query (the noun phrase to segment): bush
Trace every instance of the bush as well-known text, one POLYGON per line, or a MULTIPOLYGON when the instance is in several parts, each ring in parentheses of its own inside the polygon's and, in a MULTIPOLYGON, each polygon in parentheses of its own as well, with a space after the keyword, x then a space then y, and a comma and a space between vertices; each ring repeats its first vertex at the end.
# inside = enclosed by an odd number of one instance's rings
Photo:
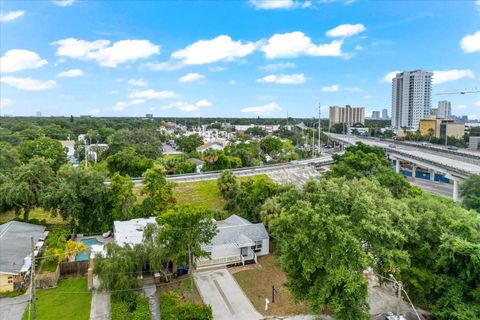
POLYGON ((162 319, 167 320, 209 320, 213 319, 211 307, 208 305, 198 304, 187 302, 182 302, 180 298, 176 293, 172 291, 168 291, 160 295, 160 304, 161 312, 162 319))
POLYGON ((150 319, 150 312, 149 307, 148 298, 135 294, 132 300, 128 301, 124 301, 117 299, 112 299, 111 308, 111 320, 141 320, 150 319))

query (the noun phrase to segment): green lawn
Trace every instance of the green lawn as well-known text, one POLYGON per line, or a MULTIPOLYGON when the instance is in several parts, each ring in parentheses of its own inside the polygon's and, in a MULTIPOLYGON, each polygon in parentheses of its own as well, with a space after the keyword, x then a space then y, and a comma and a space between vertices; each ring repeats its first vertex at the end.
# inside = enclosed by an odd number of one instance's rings
POLYGON ((164 155, 163 157, 164 161, 172 160, 175 159, 179 159, 181 160, 183 156, 182 154, 167 154, 169 155, 164 155))
MULTIPOLYGON (((58 282, 58 287, 53 289, 41 289, 37 290, 37 319, 42 320, 55 320, 60 319, 83 320, 88 320, 90 315, 91 295, 87 288, 87 282, 86 278, 82 278, 78 279, 62 280, 58 282)), ((24 320, 28 319, 28 307, 23 318, 24 320)))
POLYGON ((58 262, 54 260, 52 261, 47 261, 45 258, 45 261, 41 267, 40 273, 49 272, 55 272, 58 264, 58 262))
MULTIPOLYGON (((39 208, 36 208, 31 211, 29 215, 29 219, 34 219, 43 220, 45 219, 47 224, 63 224, 64 222, 60 215, 55 216, 57 217, 52 217, 50 213, 43 210, 39 208)), ((0 224, 6 223, 12 220, 16 217, 13 210, 2 213, 0 213, 0 224)), ((23 219, 22 213, 19 217, 23 219)))

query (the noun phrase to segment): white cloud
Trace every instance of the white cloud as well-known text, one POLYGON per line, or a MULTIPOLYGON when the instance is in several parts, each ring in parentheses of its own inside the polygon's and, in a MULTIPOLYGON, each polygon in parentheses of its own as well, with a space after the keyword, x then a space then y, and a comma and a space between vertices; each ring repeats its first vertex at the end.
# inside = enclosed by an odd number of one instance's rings
POLYGON ((200 40, 182 49, 175 52, 171 55, 172 59, 179 60, 186 65, 193 65, 206 64, 221 61, 229 61, 249 55, 255 50, 255 44, 251 42, 233 41, 229 35, 221 35, 211 40, 200 40))
POLYGON ((56 81, 52 80, 43 81, 30 78, 5 77, 0 78, 0 82, 1 82, 21 90, 42 90, 51 89, 56 86, 56 81))
POLYGON ((0 22, 8 22, 13 21, 25 15, 26 11, 22 10, 18 10, 16 11, 10 11, 4 14, 5 13, 0 13, 0 22))
POLYGON ((124 110, 125 108, 128 104, 126 102, 120 101, 118 102, 117 102, 115 106, 114 105, 113 110, 118 111, 124 110))
POLYGON ((13 104, 13 100, 6 98, 0 98, 0 107, 2 107, 3 108, 13 104))
POLYGON ((266 58, 270 59, 277 58, 284 58, 297 57, 302 55, 317 56, 341 56, 342 54, 341 47, 343 43, 343 40, 335 40, 330 43, 316 45, 312 43, 311 39, 302 32, 298 31, 294 32, 281 34, 276 34, 269 38, 267 44, 260 49, 265 53, 266 58))
POLYGON ((275 102, 273 102, 268 104, 260 106, 248 107, 242 109, 241 112, 248 113, 252 113, 259 116, 266 115, 270 115, 278 111, 282 110, 282 108, 275 102))
POLYGON ((92 115, 93 115, 97 114, 101 112, 101 110, 96 108, 97 109, 93 109, 88 112, 92 115))
POLYGON ((57 73, 57 77, 79 77, 84 75, 84 73, 82 70, 78 69, 72 69, 65 71, 58 74, 57 73))
POLYGON ((257 79, 257 82, 263 83, 267 83, 288 84, 300 84, 304 83, 307 79, 304 75, 303 72, 302 74, 280 75, 269 75, 259 79, 257 79))
POLYGON ((325 86, 321 88, 321 91, 326 92, 336 92, 340 90, 340 86, 338 85, 332 85, 330 86, 325 86))
POLYGON ((117 90, 111 90, 110 89, 109 94, 115 95, 119 93, 119 91, 117 90))
POLYGON ((456 105, 458 106, 454 106, 454 108, 459 109, 463 109, 467 108, 467 105, 456 105))
POLYGON ((287 63, 278 63, 268 64, 258 68, 267 71, 273 71, 290 68, 294 68, 296 66, 295 64, 290 62, 285 62, 287 63))
POLYGON ((224 71, 227 69, 224 67, 220 66, 216 66, 214 67, 210 67, 208 70, 211 72, 219 72, 224 71))
POLYGON ((160 53, 160 47, 147 40, 124 40, 118 41, 112 44, 107 40, 99 40, 91 41, 80 40, 73 38, 68 38, 51 43, 58 46, 56 53, 57 56, 66 56, 74 59, 87 60, 93 60, 98 62, 101 66, 108 67, 115 67, 120 64, 131 62, 140 59, 148 58, 152 55, 160 53))
POLYGON ((38 54, 32 51, 20 49, 13 49, 6 52, 4 56, 0 57, 0 72, 14 72, 23 70, 28 69, 34 69, 39 68, 48 63, 46 60, 40 58, 38 54))
MULTIPOLYGON (((476 106, 480 107, 480 99, 479 101, 477 101, 473 104, 476 106)), ((479 1, 480 1, 480 0, 479 0, 479 1)))
POLYGON ((365 98, 363 99, 369 100, 373 98, 374 97, 370 95, 366 95, 362 97, 365 98))
POLYGON ((178 82, 182 83, 191 82, 204 78, 204 75, 197 73, 189 73, 183 76, 178 79, 178 82))
POLYGON ((251 5, 252 5, 257 9, 263 10, 280 9, 288 9, 293 8, 297 5, 296 4, 294 0, 250 0, 251 5))
POLYGON ((433 71, 434 75, 432 81, 433 84, 439 84, 447 82, 459 80, 463 78, 467 78, 474 79, 475 75, 473 71, 468 69, 461 70, 455 69, 451 70, 437 71, 433 71))
POLYGON ((360 45, 356 45, 355 48, 356 51, 363 51, 365 48, 364 47, 360 45))
POLYGON ((133 92, 129 95, 130 98, 135 99, 142 99, 146 100, 153 99, 163 99, 179 97, 174 92, 170 91, 157 91, 152 89, 148 89, 143 91, 133 92))
POLYGON ((391 84, 392 83, 392 79, 396 77, 396 74, 402 72, 400 71, 391 71, 383 76, 379 81, 381 83, 387 83, 391 84))
POLYGON ((148 82, 142 79, 130 79, 128 82, 129 85, 136 86, 148 86, 148 82))
POLYGON ((213 104, 209 101, 204 99, 202 99, 193 104, 184 102, 176 102, 166 106, 160 108, 163 109, 170 109, 175 108, 185 112, 190 112, 195 111, 203 107, 208 107, 212 105, 213 104))
POLYGON ((76 1, 74 0, 53 0, 52 3, 56 5, 61 7, 65 7, 73 5, 73 3, 76 1))
POLYGON ((469 34, 465 36, 461 39, 460 44, 464 53, 472 53, 480 51, 480 30, 472 34, 469 34))
POLYGON ((342 24, 326 32, 326 35, 330 37, 349 37, 354 35, 365 31, 366 27, 362 24, 342 24))
POLYGON ((174 71, 182 68, 185 66, 182 62, 174 61, 166 61, 168 62, 154 63, 147 63, 143 65, 143 68, 145 68, 152 71, 174 71))

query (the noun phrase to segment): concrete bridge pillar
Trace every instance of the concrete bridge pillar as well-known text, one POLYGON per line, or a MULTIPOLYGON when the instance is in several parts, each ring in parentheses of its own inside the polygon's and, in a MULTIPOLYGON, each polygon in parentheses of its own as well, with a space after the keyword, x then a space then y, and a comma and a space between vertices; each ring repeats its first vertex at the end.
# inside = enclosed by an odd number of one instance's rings
POLYGON ((414 178, 415 180, 416 176, 416 165, 414 164, 412 164, 412 178, 414 178))
POLYGON ((430 170, 430 180, 433 181, 434 181, 435 175, 435 171, 434 170, 430 170))
POLYGON ((395 169, 396 173, 400 173, 400 163, 399 159, 395 159, 395 169))
POLYGON ((455 179, 453 181, 453 198, 454 202, 459 202, 459 181, 455 179))

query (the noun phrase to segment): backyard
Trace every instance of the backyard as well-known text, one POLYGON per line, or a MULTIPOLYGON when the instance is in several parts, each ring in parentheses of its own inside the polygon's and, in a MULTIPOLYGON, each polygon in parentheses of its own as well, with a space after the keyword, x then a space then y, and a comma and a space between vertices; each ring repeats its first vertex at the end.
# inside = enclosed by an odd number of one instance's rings
MULTIPOLYGON (((53 289, 40 289, 36 291, 37 300, 36 298, 37 319, 46 320, 68 319, 77 320, 89 319, 90 314, 91 294, 87 287, 87 282, 86 278, 78 278, 76 279, 62 280, 58 282, 58 287, 53 289)), ((28 306, 22 319, 26 320, 29 319, 28 314, 28 306)))
POLYGON ((257 264, 251 269, 236 272, 232 274, 244 292, 258 311, 265 316, 279 316, 305 314, 309 314, 309 309, 304 303, 295 303, 288 289, 283 285, 286 281, 286 275, 281 269, 275 256, 272 253, 271 255, 260 257, 257 264), (275 286, 277 293, 274 304, 272 302, 272 286, 275 286), (270 299, 269 311, 264 310, 265 298, 270 299))

